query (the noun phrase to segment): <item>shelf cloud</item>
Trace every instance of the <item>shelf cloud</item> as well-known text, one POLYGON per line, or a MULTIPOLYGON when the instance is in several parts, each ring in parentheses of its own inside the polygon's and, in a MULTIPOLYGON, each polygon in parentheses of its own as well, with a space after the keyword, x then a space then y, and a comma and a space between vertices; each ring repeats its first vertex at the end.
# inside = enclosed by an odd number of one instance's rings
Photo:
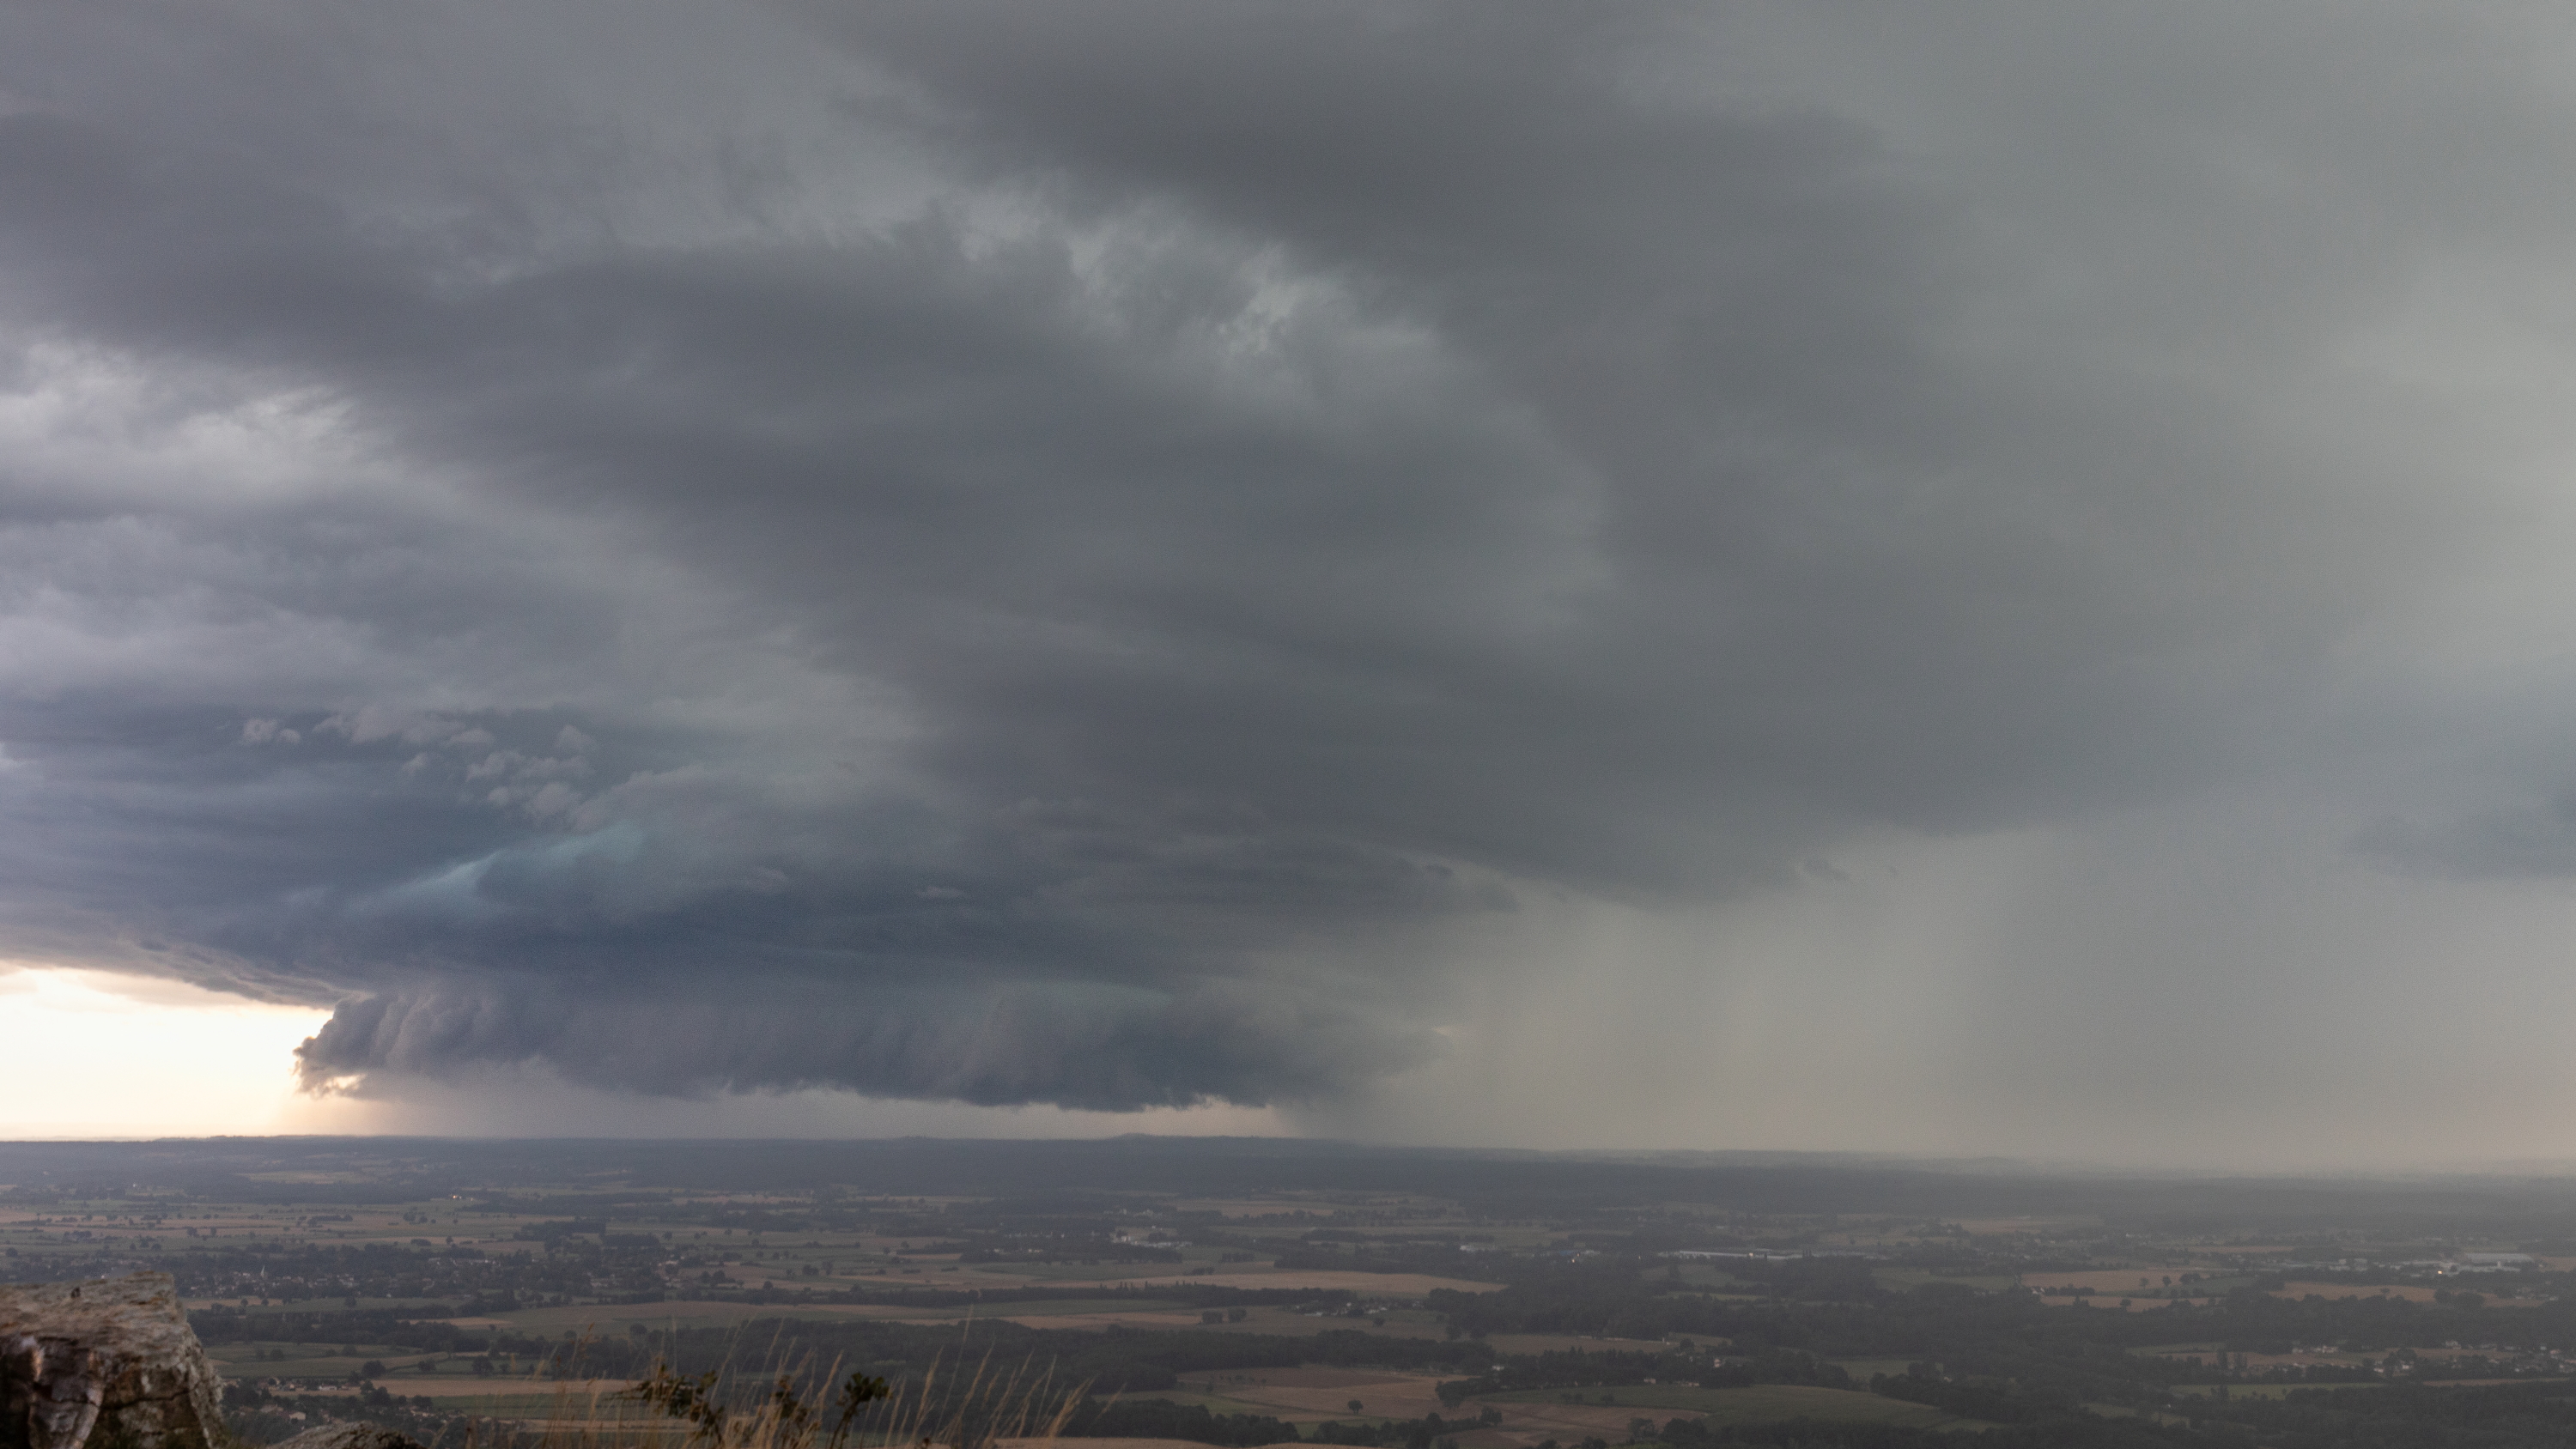
MULTIPOLYGON (((1330 1110, 1472 1050, 1461 1000, 1533 960, 1569 900, 1669 919, 1762 899, 1849 896, 1885 843, 2119 835, 2124 889, 2211 900, 2200 866, 2254 838, 2392 891, 2576 875, 2566 818, 2568 376, 2566 35, 2522 9, 1863 7, 1269 3, 596 3, 391 10, 313 0, 107 1, 0 15, 0 909, 12 956, 139 970, 338 1010, 297 1064, 312 1088, 369 1090, 520 1066, 621 1093, 801 1091, 1120 1110, 1214 1102, 1330 1110)), ((2100 980, 2253 958, 2257 927, 2100 980)), ((2053 969, 2089 981, 2085 950, 2049 936, 2053 969)))

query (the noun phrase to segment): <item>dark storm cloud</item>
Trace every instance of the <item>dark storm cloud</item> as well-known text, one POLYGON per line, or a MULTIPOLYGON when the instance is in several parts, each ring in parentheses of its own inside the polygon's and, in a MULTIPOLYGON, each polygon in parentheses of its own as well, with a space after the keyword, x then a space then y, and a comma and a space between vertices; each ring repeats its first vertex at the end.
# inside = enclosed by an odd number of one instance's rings
POLYGON ((2355 833, 2350 844, 2357 855, 2409 873, 2465 879, 2549 878, 2576 875, 2576 793, 2563 793, 2538 805, 2478 812, 2435 824, 2393 815, 2374 820, 2355 833))
MULTIPOLYGON (((2253 245, 2391 211, 2330 166, 2312 192, 2254 203, 2179 107, 2036 180, 2015 149, 1896 132, 1800 37, 1697 7, 943 4, 699 10, 513 6, 394 16, 323 4, 22 9, 0 25, 0 303, 9 325, 7 898, 20 953, 110 959, 346 1004, 303 1054, 311 1081, 525 1063, 648 1093, 801 1088, 1094 1107, 1317 1100, 1437 1055, 1440 979, 1406 933, 1559 887, 1652 904, 1777 882, 1854 831, 1991 829, 2200 789, 2316 740, 2344 632, 2410 585, 2399 561, 2444 539, 2379 507, 2422 463, 2363 410, 2320 429, 2293 375, 2407 269, 2413 231, 2295 257, 2253 245), (2159 230, 2190 210, 2250 245, 2180 279, 2159 230)), ((2220 73, 2207 118, 2257 153, 2318 148, 2220 73)), ((2209 79, 2186 28, 2154 63, 2209 79)))

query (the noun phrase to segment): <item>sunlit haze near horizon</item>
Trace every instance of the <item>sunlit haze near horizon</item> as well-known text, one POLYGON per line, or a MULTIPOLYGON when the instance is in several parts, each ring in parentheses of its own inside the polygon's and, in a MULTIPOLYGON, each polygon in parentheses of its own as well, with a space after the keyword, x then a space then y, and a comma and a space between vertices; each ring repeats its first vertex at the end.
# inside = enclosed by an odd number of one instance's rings
POLYGON ((97 0, 0 7, 0 1004, 0 1138, 238 1133, 747 1136, 1283 1135, 1487 1147, 1821 1151, 2265 1171, 2568 1162, 2576 1141, 2576 191, 2576 13, 2511 5, 1652 4, 612 0, 382 7, 339 0, 97 0))

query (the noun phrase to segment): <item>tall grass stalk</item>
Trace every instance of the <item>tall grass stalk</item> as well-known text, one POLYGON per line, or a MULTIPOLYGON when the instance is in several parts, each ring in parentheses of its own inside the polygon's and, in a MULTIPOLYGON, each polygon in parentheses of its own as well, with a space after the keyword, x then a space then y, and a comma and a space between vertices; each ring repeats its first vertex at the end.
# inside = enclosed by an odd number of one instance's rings
POLYGON ((1082 1401, 1086 1385, 1058 1385, 1051 1364, 1041 1368, 1033 1357, 996 1366, 990 1352, 968 1366, 962 1350, 956 1358, 936 1357, 919 1378, 890 1384, 835 1362, 818 1374, 811 1359, 750 1374, 728 1364, 696 1376, 680 1376, 663 1359, 637 1384, 608 1394, 591 1389, 582 1403, 568 1385, 559 1391, 557 1412, 530 1449, 868 1449, 897 1445, 936 1445, 951 1449, 993 1449, 998 1440, 1055 1441, 1082 1401))

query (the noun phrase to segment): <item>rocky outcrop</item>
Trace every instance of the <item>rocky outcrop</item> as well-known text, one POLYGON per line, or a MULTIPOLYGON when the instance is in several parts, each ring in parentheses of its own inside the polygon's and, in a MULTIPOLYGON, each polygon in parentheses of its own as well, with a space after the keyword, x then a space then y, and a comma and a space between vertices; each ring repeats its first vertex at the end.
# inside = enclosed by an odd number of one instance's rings
POLYGON ((128 1277, 42 1285, 0 1286, 0 1449, 214 1449, 220 1429, 220 1381, 182 1310, 170 1275, 138 1272, 128 1277))
POLYGON ((424 1449, 418 1441, 394 1431, 360 1423, 336 1423, 308 1430, 271 1447, 271 1449, 424 1449))

